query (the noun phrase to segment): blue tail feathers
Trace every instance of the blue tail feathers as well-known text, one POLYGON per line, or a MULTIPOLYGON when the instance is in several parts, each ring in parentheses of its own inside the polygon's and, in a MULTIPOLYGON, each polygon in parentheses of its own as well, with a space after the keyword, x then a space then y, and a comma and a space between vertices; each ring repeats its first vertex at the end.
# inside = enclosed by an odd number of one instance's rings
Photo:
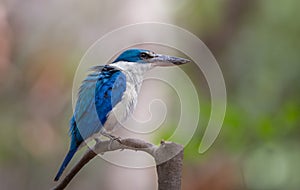
POLYGON ((72 158, 76 152, 78 148, 79 147, 75 147, 75 148, 70 149, 63 162, 55 178, 54 177, 54 181, 58 181, 64 170, 67 166, 72 158))

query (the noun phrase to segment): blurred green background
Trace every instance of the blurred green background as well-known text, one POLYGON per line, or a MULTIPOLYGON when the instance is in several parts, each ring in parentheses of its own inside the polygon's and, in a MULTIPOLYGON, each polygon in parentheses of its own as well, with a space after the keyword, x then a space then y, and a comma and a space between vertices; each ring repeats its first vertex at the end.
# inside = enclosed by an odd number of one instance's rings
MULTIPOLYGON (((81 57, 91 44, 106 33, 123 25, 146 21, 166 22, 180 26, 195 34, 206 43, 218 61, 223 72, 227 88, 228 104, 225 121, 221 133, 209 151, 204 154, 196 153, 204 130, 198 130, 194 138, 185 149, 185 157, 182 190, 232 190, 236 189, 263 190, 300 190, 300 96, 300 37, 300 0, 190 0, 142 1, 138 0, 118 1, 73 1, 3 0, 0 3, 0 139, 0 189, 49 189, 55 184, 52 180, 68 146, 67 127, 72 111, 71 107, 72 85, 74 74, 81 57)), ((156 185, 155 171, 152 167, 143 170, 121 168, 99 159, 95 159, 81 171, 68 188, 73 189, 155 189, 156 185)), ((201 119, 199 126, 206 125, 210 111, 209 91, 200 87, 201 119)), ((196 84, 205 86, 205 79, 197 73, 193 72, 193 66, 188 66, 183 69, 196 84)))

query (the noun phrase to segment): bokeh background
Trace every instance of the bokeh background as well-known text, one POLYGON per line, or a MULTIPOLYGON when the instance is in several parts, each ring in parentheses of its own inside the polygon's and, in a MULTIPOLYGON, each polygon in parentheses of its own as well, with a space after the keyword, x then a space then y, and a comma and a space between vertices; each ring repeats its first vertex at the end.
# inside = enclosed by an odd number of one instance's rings
MULTIPOLYGON (((123 1, 93 0, 88 2, 77 0, 54 1, 23 0, 0 0, 0 176, 0 189, 48 189, 56 185, 52 180, 68 148, 68 124, 72 111, 72 83, 76 69, 83 54, 92 43, 108 32, 121 26, 138 22, 151 21, 171 23, 184 28, 195 34, 206 43, 218 61, 223 72, 227 88, 228 104, 225 121, 221 132, 216 142, 205 154, 198 154, 198 149, 204 130, 198 130, 193 139, 186 148, 182 190, 295 190, 300 189, 300 95, 300 11, 300 1, 294 0, 181 0, 149 1, 133 0, 123 1)), ((131 169, 118 167, 98 158, 85 167, 71 183, 67 189, 103 189, 107 190, 146 189, 156 189, 156 179, 155 168, 139 169, 131 169)), ((210 108, 209 92, 201 72, 195 72, 195 68, 192 64, 183 68, 199 88, 201 111, 201 118, 199 126, 205 126, 209 118, 210 108)), ((168 136, 167 132, 156 139, 168 136)), ((80 157, 81 151, 74 160, 80 157)))

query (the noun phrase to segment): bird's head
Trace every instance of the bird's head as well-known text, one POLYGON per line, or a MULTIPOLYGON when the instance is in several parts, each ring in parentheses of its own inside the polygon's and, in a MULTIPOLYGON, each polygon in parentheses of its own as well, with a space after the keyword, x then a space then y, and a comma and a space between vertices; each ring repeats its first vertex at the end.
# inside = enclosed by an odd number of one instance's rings
POLYGON ((132 62, 140 64, 150 64, 152 68, 153 67, 158 66, 168 66, 181 65, 191 61, 190 60, 182 58, 166 55, 157 54, 151 51, 142 49, 128 49, 119 55, 112 63, 116 63, 120 61, 127 62, 132 62))

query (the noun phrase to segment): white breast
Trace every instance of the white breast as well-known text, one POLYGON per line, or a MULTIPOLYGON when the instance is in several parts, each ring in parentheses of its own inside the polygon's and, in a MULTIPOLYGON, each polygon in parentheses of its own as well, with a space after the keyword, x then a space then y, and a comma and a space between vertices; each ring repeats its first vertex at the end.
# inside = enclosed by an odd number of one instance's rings
POLYGON ((107 120, 104 125, 105 131, 109 132, 113 131, 118 124, 121 123, 125 122, 129 115, 132 114, 136 106, 138 98, 138 96, 143 80, 143 74, 150 69, 151 69, 151 65, 147 65, 145 64, 143 65, 135 63, 125 62, 120 62, 113 64, 113 65, 121 69, 124 74, 125 74, 126 78, 126 89, 122 97, 122 99, 112 110, 108 115, 107 120))

